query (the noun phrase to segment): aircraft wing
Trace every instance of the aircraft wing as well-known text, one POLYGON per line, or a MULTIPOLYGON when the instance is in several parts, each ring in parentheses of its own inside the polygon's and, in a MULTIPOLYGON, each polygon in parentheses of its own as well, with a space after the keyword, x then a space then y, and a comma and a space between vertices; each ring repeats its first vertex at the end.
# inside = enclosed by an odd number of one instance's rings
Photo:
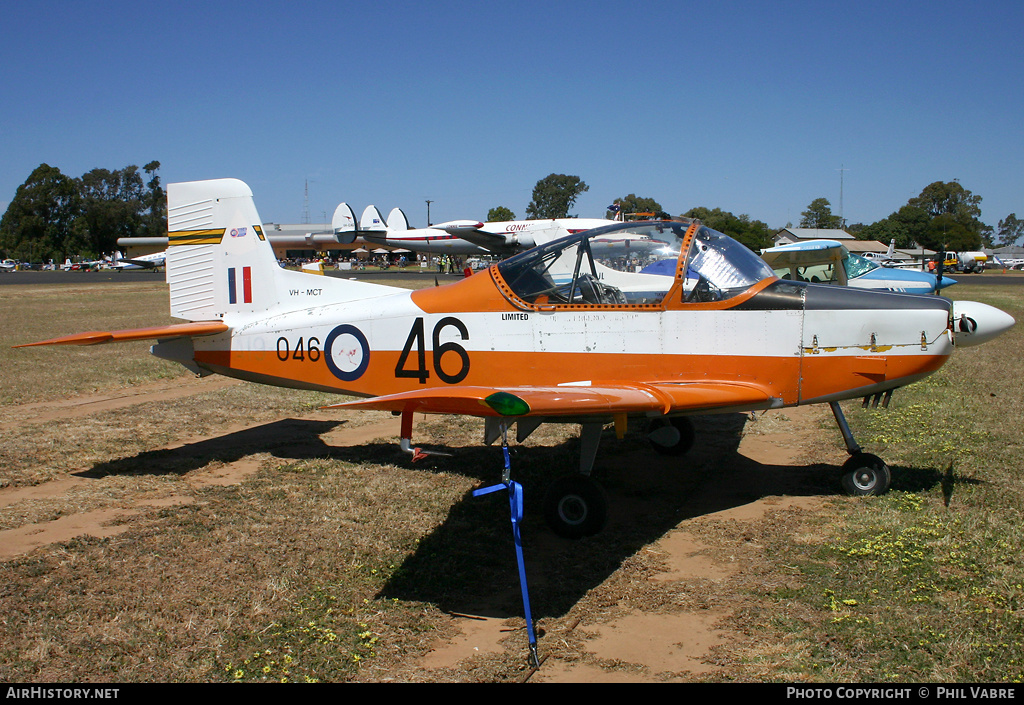
POLYGON ((24 344, 13 347, 23 347, 47 345, 90 345, 151 339, 167 339, 188 336, 205 336, 227 331, 230 327, 219 321, 205 321, 137 329, 129 329, 113 331, 94 331, 70 335, 43 341, 24 344))
POLYGON ((468 231, 464 230, 456 233, 462 238, 473 244, 477 245, 493 252, 499 252, 508 248, 508 246, 505 235, 486 232, 481 230, 468 231))
POLYGON ((836 263, 842 260, 842 244, 833 240, 815 240, 787 244, 761 250, 761 257, 773 268, 787 267, 791 265, 804 266, 818 264, 836 263))
POLYGON ((767 408, 780 405, 766 389, 755 385, 732 382, 705 382, 694 383, 591 383, 544 387, 441 387, 410 391, 332 405, 325 408, 353 408, 391 411, 482 416, 580 416, 605 414, 644 413, 664 414, 687 411, 694 412, 720 410, 726 408, 748 409, 767 408))
POLYGON ((508 245, 505 233, 494 233, 483 230, 484 224, 478 221, 469 221, 463 220, 443 223, 430 227, 430 229, 442 230, 449 234, 463 239, 475 245, 491 251, 498 251, 507 249, 508 245))

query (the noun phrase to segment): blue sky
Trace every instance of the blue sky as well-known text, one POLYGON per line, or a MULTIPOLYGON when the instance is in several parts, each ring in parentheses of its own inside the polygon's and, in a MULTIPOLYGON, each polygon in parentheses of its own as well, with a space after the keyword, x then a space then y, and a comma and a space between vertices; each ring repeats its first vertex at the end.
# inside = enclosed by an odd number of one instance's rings
POLYGON ((504 205, 523 218, 535 182, 551 173, 577 174, 590 186, 572 210, 581 217, 601 217, 612 199, 632 193, 656 199, 672 215, 700 205, 749 215, 776 228, 795 223, 811 201, 824 196, 850 222, 873 223, 899 208, 931 182, 955 180, 982 198, 982 220, 993 227, 1012 211, 1023 217, 1024 101, 1024 2, 871 1, 675 2, 433 2, 135 2, 56 0, 0 0, 4 18, 0 32, 0 209, 5 207, 34 168, 44 162, 75 178, 96 167, 112 169, 159 160, 164 183, 233 176, 250 183, 263 221, 301 223, 307 200, 310 220, 321 223, 342 200, 356 209, 402 207, 414 228, 425 225, 428 198, 432 221, 485 217, 489 208, 504 205))

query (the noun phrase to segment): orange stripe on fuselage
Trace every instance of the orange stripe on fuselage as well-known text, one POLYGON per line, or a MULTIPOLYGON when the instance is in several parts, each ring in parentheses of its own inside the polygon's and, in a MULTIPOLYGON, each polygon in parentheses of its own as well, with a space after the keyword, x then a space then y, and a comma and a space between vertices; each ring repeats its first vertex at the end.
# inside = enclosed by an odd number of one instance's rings
MULTIPOLYGON (((575 381, 667 382, 671 383, 716 381, 758 383, 789 404, 798 399, 799 358, 677 355, 673 354, 637 354, 469 351, 470 369, 460 385, 500 388, 523 386, 553 386, 575 381)), ((360 396, 376 396, 423 388, 448 386, 435 373, 433 351, 426 351, 426 381, 421 384, 418 379, 396 376, 400 351, 371 350, 369 366, 360 378, 351 382, 344 382, 332 374, 321 356, 317 361, 280 359, 275 351, 196 351, 197 362, 219 368, 236 370, 264 377, 298 380, 304 384, 360 396)), ((441 357, 442 370, 452 375, 462 363, 458 355, 450 353, 441 357)), ((407 368, 414 364, 414 355, 405 360, 407 368)))
POLYGON ((812 400, 875 384, 879 384, 933 373, 947 361, 949 355, 922 354, 907 355, 871 356, 871 364, 867 364, 864 355, 839 355, 819 356, 806 353, 803 358, 803 379, 801 393, 801 400, 812 400))

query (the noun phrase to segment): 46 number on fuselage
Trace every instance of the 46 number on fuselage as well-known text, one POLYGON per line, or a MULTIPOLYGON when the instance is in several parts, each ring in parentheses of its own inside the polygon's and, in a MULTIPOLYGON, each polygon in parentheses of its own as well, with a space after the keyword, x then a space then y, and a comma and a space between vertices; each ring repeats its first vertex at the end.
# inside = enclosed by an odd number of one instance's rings
MULTIPOLYGON (((467 351, 455 341, 440 343, 441 333, 446 327, 455 327, 464 341, 469 339, 468 330, 462 321, 454 317, 446 317, 439 320, 432 330, 433 368, 434 372, 441 381, 450 384, 457 384, 465 379, 470 369, 470 360, 467 351), (446 371, 441 362, 446 354, 454 354, 459 358, 460 364, 457 370, 453 372, 446 371)), ((413 324, 395 368, 395 378, 414 378, 424 385, 430 376, 426 363, 425 329, 423 317, 417 317, 413 324), (416 355, 415 367, 410 369, 406 366, 415 347, 416 355)))

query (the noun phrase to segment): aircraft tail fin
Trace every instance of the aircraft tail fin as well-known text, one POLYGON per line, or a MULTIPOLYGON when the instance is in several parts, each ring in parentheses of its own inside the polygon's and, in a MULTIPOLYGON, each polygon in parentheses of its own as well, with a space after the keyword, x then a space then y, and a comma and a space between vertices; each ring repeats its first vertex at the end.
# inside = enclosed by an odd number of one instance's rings
POLYGON ((339 241, 343 244, 350 244, 355 241, 357 221, 353 209, 348 204, 343 202, 338 205, 332 218, 332 230, 339 241))
POLYGON ((386 220, 376 206, 368 205, 364 210, 359 223, 359 230, 365 232, 385 232, 387 229, 386 220))
POLYGON ((279 268, 271 246, 264 235, 249 187, 237 179, 216 180, 168 184, 168 248, 166 262, 166 278, 169 286, 172 316, 194 321, 216 319, 238 306, 268 308, 272 303, 273 289, 265 285, 279 268))
POLYGON ((892 258, 894 254, 895 242, 894 237, 890 242, 886 255, 888 258, 892 258))
POLYGON ((386 222, 388 232, 402 232, 410 229, 407 217, 401 209, 396 207, 390 212, 386 222))
POLYGON ((307 274, 282 269, 264 232, 249 187, 237 179, 214 180, 169 184, 167 189, 168 205, 168 247, 165 264, 172 316, 190 321, 222 320, 229 314, 264 313, 276 310, 294 310, 373 297, 394 292, 395 288, 325 277, 315 287, 307 274))

